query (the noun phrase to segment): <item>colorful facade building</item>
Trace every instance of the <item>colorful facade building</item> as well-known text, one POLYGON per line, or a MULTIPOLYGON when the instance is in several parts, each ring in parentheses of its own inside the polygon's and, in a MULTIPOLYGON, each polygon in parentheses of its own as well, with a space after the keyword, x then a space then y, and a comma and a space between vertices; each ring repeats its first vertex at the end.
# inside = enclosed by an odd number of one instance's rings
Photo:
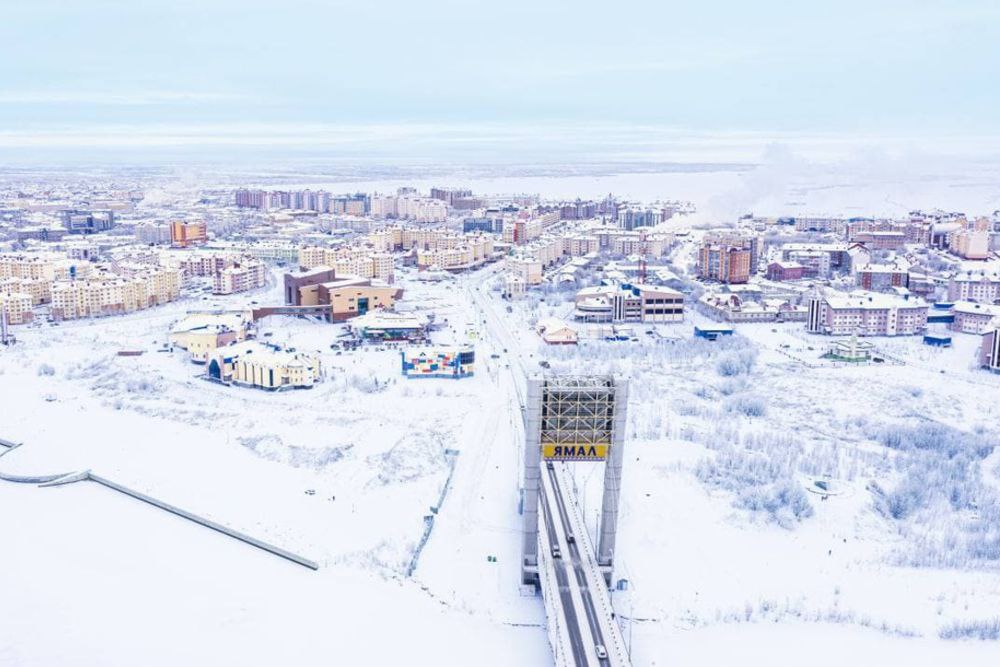
POLYGON ((172 221, 170 229, 171 244, 175 247, 186 248, 195 245, 202 244, 207 241, 207 225, 203 222, 194 222, 172 221))
POLYGON ((408 378, 445 378, 460 379, 474 375, 475 353, 471 347, 459 347, 455 348, 420 348, 400 350, 402 375, 408 378))

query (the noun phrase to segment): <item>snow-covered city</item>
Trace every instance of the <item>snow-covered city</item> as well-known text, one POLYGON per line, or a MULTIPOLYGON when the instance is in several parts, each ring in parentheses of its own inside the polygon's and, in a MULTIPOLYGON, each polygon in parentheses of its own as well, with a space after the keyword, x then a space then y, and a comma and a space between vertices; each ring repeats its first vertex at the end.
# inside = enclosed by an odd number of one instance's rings
POLYGON ((447 640, 454 664, 575 663, 572 622, 607 609, 609 629, 579 656, 618 649, 601 663, 647 665, 728 659, 731 641, 763 656, 793 637, 824 644, 841 661, 875 653, 887 661, 960 660, 965 664, 993 664, 1000 602, 1000 454, 996 454, 1000 308, 1000 215, 916 209, 897 216, 776 217, 749 215, 716 222, 691 201, 509 195, 442 187, 339 194, 315 186, 292 190, 268 185, 191 187, 167 173, 137 178, 126 171, 95 176, 4 174, 2 271, 4 408, 0 476, 5 541, 4 658, 70 663, 82 651, 99 662, 163 664, 186 660, 193 641, 210 663, 232 658, 308 664, 350 639, 371 662, 402 662, 447 640), (532 386, 568 379, 609 378, 628 392, 613 408, 622 430, 587 452, 578 438, 560 453, 531 433, 532 386), (532 448, 562 480, 560 502, 571 504, 575 525, 551 545, 530 510, 532 448), (544 594, 571 543, 596 571, 595 609, 571 615, 544 594), (186 638, 148 653, 165 625, 186 638), (615 448, 623 449, 617 476, 607 477, 615 448), (377 640, 389 624, 399 641, 377 640))
POLYGON ((503 3, 275 0, 40 0, 5 5, 0 26, 0 375, 0 667, 522 666, 553 667, 915 667, 1000 665, 1000 129, 997 125, 1000 8, 994 0, 781 3, 509 0, 503 3))

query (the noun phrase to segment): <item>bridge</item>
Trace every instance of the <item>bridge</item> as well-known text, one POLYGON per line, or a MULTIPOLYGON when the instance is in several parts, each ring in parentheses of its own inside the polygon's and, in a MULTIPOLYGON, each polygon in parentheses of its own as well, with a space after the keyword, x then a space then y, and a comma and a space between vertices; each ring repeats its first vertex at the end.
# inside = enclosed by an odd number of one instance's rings
POLYGON ((466 290, 479 309, 485 326, 506 353, 523 419, 524 450, 523 509, 524 521, 522 570, 524 582, 537 585, 544 599, 549 639, 556 666, 626 666, 632 663, 612 605, 609 587, 612 574, 622 456, 627 385, 605 376, 591 377, 543 377, 528 371, 514 335, 485 294, 492 271, 478 273, 478 284, 466 290), (595 551, 571 485, 566 483, 567 462, 556 459, 569 450, 568 460, 605 460, 605 480, 600 533, 595 551))

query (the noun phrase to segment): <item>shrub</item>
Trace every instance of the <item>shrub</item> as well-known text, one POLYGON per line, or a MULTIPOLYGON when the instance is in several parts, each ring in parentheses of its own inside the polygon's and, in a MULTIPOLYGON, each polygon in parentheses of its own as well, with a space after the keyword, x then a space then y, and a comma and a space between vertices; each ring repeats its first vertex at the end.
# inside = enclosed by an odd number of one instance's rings
POLYGON ((754 396, 747 396, 734 396, 727 400, 725 404, 726 410, 732 413, 741 414, 748 417, 762 417, 766 412, 766 404, 761 398, 754 396))
POLYGON ((973 639, 995 641, 1000 640, 1000 617, 977 621, 956 622, 942 628, 939 632, 940 639, 950 640, 973 639))
POLYGON ((716 370, 719 375, 725 377, 730 377, 747 374, 752 370, 756 360, 756 351, 752 348, 745 348, 745 349, 728 352, 722 355, 716 364, 716 370))
POLYGON ((786 528, 792 528, 795 523, 813 515, 813 509, 805 492, 792 477, 793 460, 777 461, 761 453, 731 449, 719 453, 715 458, 702 461, 696 469, 697 476, 708 485, 735 493, 734 505, 752 512, 766 515, 768 519, 786 528))

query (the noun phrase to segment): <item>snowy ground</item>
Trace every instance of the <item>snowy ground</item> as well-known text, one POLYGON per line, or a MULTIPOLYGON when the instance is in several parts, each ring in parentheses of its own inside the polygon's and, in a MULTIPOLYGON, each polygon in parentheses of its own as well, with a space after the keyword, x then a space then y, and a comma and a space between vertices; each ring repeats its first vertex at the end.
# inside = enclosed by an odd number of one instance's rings
MULTIPOLYGON (((480 360, 474 379, 407 382, 399 374, 396 350, 371 348, 338 355, 330 348, 342 327, 292 318, 267 319, 260 330, 272 340, 321 353, 325 379, 313 390, 274 394, 207 383, 182 352, 159 352, 170 326, 189 309, 276 302, 277 288, 240 296, 189 300, 129 316, 17 329, 19 345, 0 352, 0 380, 4 401, 0 436, 26 445, 0 458, 0 471, 10 474, 49 474, 87 469, 319 562, 315 573, 88 483, 46 489, 0 481, 0 534, 5 535, 0 583, 0 664, 352 663, 383 664, 429 659, 450 664, 545 664, 549 659, 542 604, 519 592, 518 444, 512 384, 501 342, 492 339, 468 297, 479 278, 420 284, 403 274, 407 307, 433 310, 443 327, 432 335, 438 343, 472 342, 480 360), (452 485, 412 576, 406 572, 450 472, 452 485), (117 357, 117 349, 142 349, 141 357, 117 357)), ((1000 381, 971 364, 978 337, 956 334, 953 349, 928 349, 916 338, 874 340, 889 363, 847 367, 819 360, 827 339, 805 335, 801 325, 738 325, 734 340, 693 341, 694 312, 684 324, 634 327, 639 342, 589 342, 576 348, 546 348, 527 324, 536 315, 566 315, 570 305, 554 296, 536 311, 519 301, 508 319, 529 365, 546 358, 556 370, 615 371, 631 377, 630 416, 616 574, 628 586, 612 595, 636 665, 718 664, 739 654, 747 664, 996 664, 997 642, 963 638, 990 634, 1000 606, 998 480, 997 433, 1000 381)), ((578 463, 574 475, 590 525, 595 525, 600 467, 578 463)))

